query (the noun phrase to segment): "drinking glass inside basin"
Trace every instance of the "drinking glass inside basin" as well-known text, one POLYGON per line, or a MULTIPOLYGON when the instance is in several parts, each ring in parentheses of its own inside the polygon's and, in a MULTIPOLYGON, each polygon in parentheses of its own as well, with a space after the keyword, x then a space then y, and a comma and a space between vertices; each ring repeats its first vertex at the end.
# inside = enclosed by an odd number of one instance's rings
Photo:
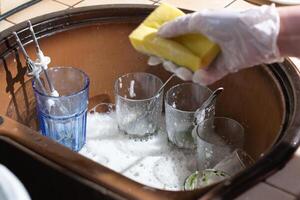
MULTIPOLYGON (((91 104, 91 99, 100 99, 96 102, 109 102, 114 103, 114 90, 112 86, 117 77, 129 72, 143 71, 154 74, 164 81, 168 78, 169 74, 158 67, 147 67, 147 57, 138 53, 133 49, 128 41, 128 35, 140 22, 147 12, 140 8, 122 8, 109 7, 104 11, 96 9, 87 15, 85 14, 63 19, 81 21, 80 26, 75 26, 75 21, 66 26, 64 21, 65 31, 53 32, 62 26, 40 32, 42 49, 53 58, 53 65, 74 66, 80 66, 80 69, 87 73, 91 80, 89 97, 91 104), (111 14, 116 18, 110 18, 111 14), (104 15, 105 19, 100 17, 104 15)), ((245 129, 245 150, 256 159, 263 153, 269 150, 277 139, 282 128, 285 117, 285 97, 277 79, 268 68, 259 66, 239 72, 229 76, 209 87, 213 89, 222 86, 226 89, 218 100, 216 112, 217 116, 225 116, 235 119, 241 123, 245 129)), ((39 155, 52 160, 78 176, 84 174, 87 180, 92 180, 96 183, 109 189, 122 197, 132 199, 143 199, 142 196, 149 196, 159 199, 163 198, 174 199, 195 199, 203 193, 203 189, 191 192, 171 192, 151 189, 122 177, 91 161, 82 162, 82 157, 77 154, 68 154, 65 150, 59 149, 52 142, 48 149, 38 145, 36 141, 32 140, 31 146, 35 146, 39 155)), ((3 82, 0 86, 1 102, 0 112, 21 123, 34 128, 34 103, 32 99, 31 83, 27 86, 27 79, 21 78, 24 73, 24 67, 12 48, 1 63, 3 71, 0 75, 3 82)), ((42 23, 37 26, 38 30, 49 25, 42 23)), ((57 21, 53 18, 55 23, 50 22, 55 26, 63 22, 57 21)), ((34 47, 29 44, 26 48, 31 52, 34 47)), ((180 83, 177 79, 170 86, 180 83)), ((24 131, 20 129, 19 136, 24 131)), ((157 167, 157 172, 162 168, 157 167)), ((24 31, 24 36, 28 33, 24 31)), ((38 181, 46 181, 42 179, 38 181)))

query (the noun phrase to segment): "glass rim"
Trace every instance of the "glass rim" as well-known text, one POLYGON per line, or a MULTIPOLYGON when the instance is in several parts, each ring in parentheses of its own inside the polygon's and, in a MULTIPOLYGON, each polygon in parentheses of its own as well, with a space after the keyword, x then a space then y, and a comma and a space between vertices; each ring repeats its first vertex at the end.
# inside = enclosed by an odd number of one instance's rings
POLYGON ((71 115, 66 116, 64 115, 59 115, 57 116, 48 114, 43 111, 39 109, 39 114, 48 120, 51 119, 58 121, 63 120, 69 119, 71 118, 75 118, 84 114, 88 112, 88 109, 86 108, 84 109, 79 112, 74 113, 71 115))
POLYGON ((206 86, 191 82, 188 82, 184 83, 180 83, 173 86, 166 92, 164 100, 165 102, 165 104, 169 105, 172 109, 176 111, 181 113, 192 114, 196 112, 198 108, 194 111, 187 111, 175 108, 167 102, 167 96, 171 90, 181 85, 196 85, 202 87, 206 89, 210 92, 210 96, 212 94, 212 90, 206 86))
POLYGON ((36 85, 36 82, 34 78, 32 78, 33 83, 32 86, 34 90, 34 92, 38 93, 41 97, 42 96, 55 99, 68 98, 79 95, 79 94, 84 93, 87 88, 89 87, 90 81, 90 80, 87 74, 83 71, 77 68, 73 67, 69 67, 57 66, 58 67, 53 67, 46 69, 51 71, 57 69, 71 69, 80 72, 82 74, 83 74, 85 80, 86 80, 83 88, 80 90, 76 92, 69 95, 56 96, 52 96, 48 94, 46 94, 37 89, 35 83, 36 85))
MULTIPOLYGON (((161 79, 157 76, 153 74, 145 72, 129 72, 131 73, 127 73, 120 76, 116 79, 114 86, 114 94, 124 100, 132 102, 138 102, 149 101, 154 99, 160 96, 162 95, 160 94, 163 94, 164 89, 159 93, 155 95, 148 98, 140 99, 134 99, 126 98, 120 95, 116 92, 117 82, 118 84, 119 79, 129 75, 136 74, 140 74, 149 75, 153 77, 158 80, 161 84, 161 86, 160 87, 164 84, 163 83, 161 79)), ((160 89, 160 88, 159 88, 156 92, 160 89)))
MULTIPOLYGON (((198 138, 199 138, 203 141, 207 143, 219 146, 227 146, 226 144, 222 145, 223 144, 218 144, 218 145, 212 142, 207 141, 207 140, 199 135, 199 133, 198 129, 200 125, 207 121, 212 120, 212 119, 204 119, 202 122, 195 126, 197 137, 198 138)), ((213 116, 213 120, 218 119, 224 119, 232 121, 239 126, 240 129, 241 127, 243 137, 244 135, 244 127, 237 121, 231 118, 227 117, 214 117, 213 116)))
POLYGON ((89 115, 90 114, 98 113, 102 114, 103 113, 107 113, 105 114, 111 113, 115 111, 115 106, 117 106, 113 103, 102 102, 97 104, 92 108, 88 110, 89 115), (96 111, 97 107, 99 107, 100 106, 106 106, 108 111, 106 112, 98 112, 96 111))

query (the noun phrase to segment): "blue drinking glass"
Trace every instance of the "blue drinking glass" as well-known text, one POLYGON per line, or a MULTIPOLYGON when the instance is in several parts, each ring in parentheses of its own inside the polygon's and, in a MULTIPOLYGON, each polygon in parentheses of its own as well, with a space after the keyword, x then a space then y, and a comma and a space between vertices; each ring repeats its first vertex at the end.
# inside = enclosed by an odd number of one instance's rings
POLYGON ((41 74, 40 78, 45 88, 46 92, 40 87, 39 83, 35 78, 33 81, 33 87, 36 99, 37 108, 40 130, 42 134, 71 149, 74 151, 79 151, 85 143, 86 139, 86 124, 88 104, 89 88, 89 78, 85 73, 78 69, 70 67, 55 67, 47 70, 50 79, 55 89, 59 94, 59 96, 54 96, 50 95, 50 89, 46 83, 46 79, 44 73, 41 74))

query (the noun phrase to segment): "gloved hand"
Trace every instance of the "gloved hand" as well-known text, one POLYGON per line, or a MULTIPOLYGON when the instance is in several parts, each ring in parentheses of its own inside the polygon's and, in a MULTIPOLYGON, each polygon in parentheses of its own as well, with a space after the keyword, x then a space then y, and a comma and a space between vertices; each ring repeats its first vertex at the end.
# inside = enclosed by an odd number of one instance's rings
POLYGON ((155 56, 150 56, 148 60, 148 65, 153 66, 160 65, 161 63, 165 70, 166 70, 170 72, 175 74, 178 77, 185 81, 189 81, 192 80, 193 75, 192 71, 191 71, 188 69, 187 68, 178 66, 172 62, 155 56))
MULTIPOLYGON (((158 32, 159 36, 168 38, 189 33, 200 33, 206 36, 220 46, 221 52, 211 65, 201 70, 197 70, 194 74, 190 74, 190 79, 201 84, 208 85, 220 79, 229 73, 236 72, 241 69, 264 63, 270 63, 283 61, 283 59, 280 55, 277 44, 277 38, 279 33, 280 23, 279 15, 274 5, 269 6, 263 6, 240 12, 231 11, 227 9, 213 11, 211 10, 205 10, 186 15, 178 18, 173 21, 167 23, 160 28, 158 32)), ((178 69, 172 69, 173 72, 178 69)), ((182 72, 186 74, 186 70, 182 72)), ((180 71, 177 75, 180 75, 180 71)))

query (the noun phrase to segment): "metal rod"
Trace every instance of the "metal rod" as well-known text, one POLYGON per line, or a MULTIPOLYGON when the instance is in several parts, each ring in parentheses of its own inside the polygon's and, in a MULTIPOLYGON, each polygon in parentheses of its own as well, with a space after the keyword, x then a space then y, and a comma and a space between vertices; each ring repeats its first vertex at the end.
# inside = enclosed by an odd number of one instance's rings
POLYGON ((45 74, 46 79, 50 89, 51 93, 55 92, 54 86, 53 85, 49 77, 47 70, 43 69, 43 70, 45 74))
POLYGON ((35 80, 36 78, 38 85, 39 83, 40 88, 44 94, 48 94, 47 93, 39 77, 35 77, 35 80))
POLYGON ((220 93, 221 95, 221 92, 225 89, 222 87, 218 87, 220 88, 217 88, 199 108, 195 111, 195 115, 196 115, 201 111, 204 109, 206 109, 210 107, 211 105, 215 103, 215 100, 220 93))
POLYGON ((33 39, 36 49, 36 51, 37 53, 41 51, 39 44, 36 37, 35 33, 33 29, 33 27, 30 20, 27 21, 29 28, 29 29, 31 33, 33 39))
POLYGON ((177 74, 172 74, 160 88, 157 92, 157 94, 161 93, 161 92, 164 88, 176 75, 177 74))
MULTIPOLYGON (((25 58, 27 66, 28 71, 31 72, 33 71, 36 66, 35 67, 32 61, 28 55, 21 41, 16 32, 13 32, 13 36, 14 35, 19 46, 25 58)), ((33 77, 37 80, 37 82, 39 85, 42 91, 46 94, 46 91, 43 84, 42 83, 39 77, 34 74, 33 73, 33 77)))
POLYGON ((13 35, 14 35, 19 46, 26 60, 26 61, 30 59, 23 45, 20 40, 20 39, 15 31, 14 33, 13 31, 13 35))
MULTIPOLYGON (((37 39, 32 25, 30 20, 27 21, 27 22, 35 45, 37 55, 39 58, 41 62, 41 57, 39 56, 43 53, 42 52, 41 50, 37 39)), ((49 88, 52 94, 53 93, 55 92, 55 90, 51 80, 50 79, 47 71, 44 67, 43 70, 45 74, 46 80, 48 84, 49 88)))

